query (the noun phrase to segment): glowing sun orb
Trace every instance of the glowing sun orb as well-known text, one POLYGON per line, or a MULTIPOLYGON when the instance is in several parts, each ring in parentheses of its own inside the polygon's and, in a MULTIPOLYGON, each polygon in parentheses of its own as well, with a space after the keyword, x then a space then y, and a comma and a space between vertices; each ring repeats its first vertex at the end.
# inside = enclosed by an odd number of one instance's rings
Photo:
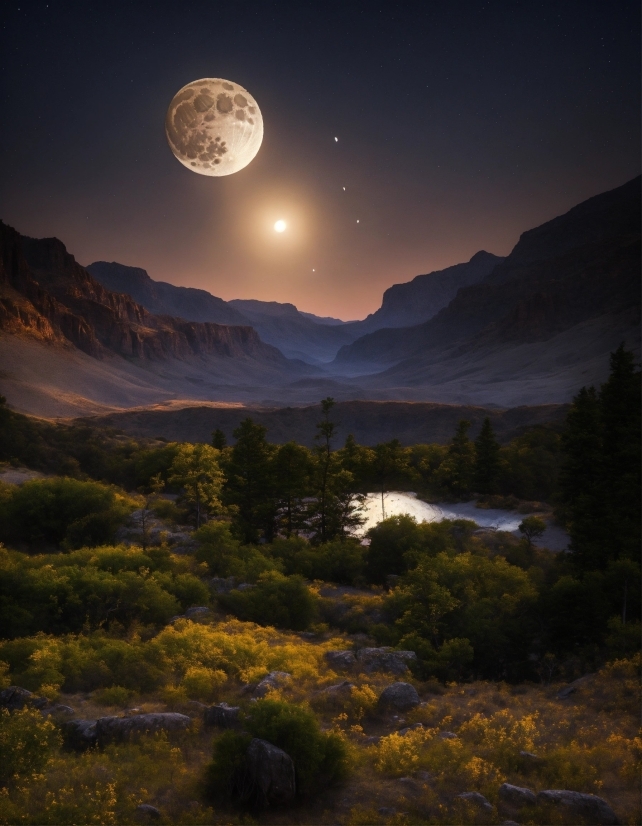
POLYGON ((286 222, 284 220, 280 219, 275 222, 274 226, 274 230, 279 233, 280 233, 284 232, 287 226, 286 222))

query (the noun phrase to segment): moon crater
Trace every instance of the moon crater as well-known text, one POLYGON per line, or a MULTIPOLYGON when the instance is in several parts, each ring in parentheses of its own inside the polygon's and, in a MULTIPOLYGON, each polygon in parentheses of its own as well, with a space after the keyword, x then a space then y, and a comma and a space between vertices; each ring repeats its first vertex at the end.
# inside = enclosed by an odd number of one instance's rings
POLYGON ((172 152, 179 161, 192 171, 211 176, 231 175, 247 166, 257 154, 263 139, 263 121, 258 105, 252 96, 240 85, 218 78, 207 78, 192 82, 177 92, 168 109, 165 122, 166 135, 172 152))

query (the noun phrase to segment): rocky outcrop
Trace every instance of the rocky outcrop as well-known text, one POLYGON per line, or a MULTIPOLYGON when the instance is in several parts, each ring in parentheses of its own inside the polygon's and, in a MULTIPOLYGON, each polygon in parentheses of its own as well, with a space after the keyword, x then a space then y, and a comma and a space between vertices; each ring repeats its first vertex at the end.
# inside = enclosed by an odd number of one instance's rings
POLYGON ((237 728, 240 724, 240 707, 236 706, 230 706, 226 703, 221 703, 210 706, 203 711, 203 718, 205 726, 213 726, 224 729, 237 728))
POLYGON ((539 805, 552 807, 579 821, 584 821, 591 824, 600 824, 600 826, 617 826, 620 822, 612 808, 604 799, 594 795, 566 790, 546 790, 538 793, 536 800, 539 805))
POLYGON ((388 672, 399 675, 408 671, 410 663, 418 661, 415 651, 395 650, 383 647, 384 648, 362 648, 357 653, 357 660, 361 669, 367 673, 380 672, 388 672))
POLYGON ((477 792, 466 792, 456 796, 456 798, 466 802, 467 803, 472 805, 478 809, 489 814, 493 812, 493 806, 483 795, 477 792))
POLYGON ((0 329, 10 332, 37 333, 41 337, 68 341, 92 357, 103 358, 112 353, 129 358, 157 361, 171 358, 186 359, 196 356, 214 355, 223 358, 255 358, 274 364, 287 365, 286 360, 277 349, 263 343, 250 325, 231 326, 152 314, 129 296, 106 289, 79 265, 58 238, 33 239, 23 236, 0 221, 0 286, 5 290, 0 295, 0 329))
POLYGON ((10 686, 0 692, 0 707, 13 711, 28 707, 42 709, 49 704, 49 699, 37 696, 28 690, 17 686, 10 686))
POLYGON ((411 684, 404 682, 396 682, 383 689, 378 701, 379 707, 383 710, 408 711, 418 706, 420 702, 416 689, 411 684))
POLYGON ((61 727, 64 744, 69 748, 76 751, 83 751, 96 745, 97 741, 96 724, 97 720, 83 720, 73 720, 65 722, 61 727))
POLYGON ((272 671, 258 683, 253 693, 255 697, 260 698, 264 697, 271 691, 280 687, 286 683, 291 679, 292 675, 288 672, 276 671, 272 671))
POLYGON ((190 717, 177 713, 148 713, 146 714, 139 714, 129 717, 103 717, 96 720, 96 740, 99 746, 104 746, 112 742, 123 742, 144 735, 161 731, 170 732, 185 731, 191 723, 190 717))
POLYGON ((350 650, 334 650, 325 652, 325 658, 328 664, 335 670, 344 670, 352 668, 355 666, 357 661, 354 652, 350 650))
POLYGON ((290 756, 283 750, 262 739, 254 738, 250 743, 246 754, 244 775, 240 787, 241 797, 261 807, 284 805, 291 802, 294 798, 296 793, 296 785, 294 764, 290 756))
POLYGON ((534 806, 536 803, 536 795, 529 789, 505 783, 500 786, 498 794, 500 802, 504 804, 509 808, 519 809, 525 806, 534 806))

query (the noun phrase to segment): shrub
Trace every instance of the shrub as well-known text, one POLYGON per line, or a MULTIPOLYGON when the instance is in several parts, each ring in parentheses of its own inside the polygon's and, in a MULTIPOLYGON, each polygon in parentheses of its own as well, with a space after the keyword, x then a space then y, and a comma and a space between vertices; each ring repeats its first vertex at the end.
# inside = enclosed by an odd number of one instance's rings
POLYGON ((211 574, 221 577, 233 576, 240 580, 248 582, 255 582, 263 572, 281 567, 262 553, 255 545, 243 545, 232 536, 229 523, 217 521, 210 521, 193 534, 199 545, 196 555, 197 561, 206 563, 211 574))
POLYGON ((112 686, 110 687, 101 689, 95 692, 94 697, 100 703, 109 706, 115 706, 124 707, 128 705, 129 701, 132 696, 133 692, 121 686, 112 686))
POLYGON ((294 763, 297 777, 297 786, 301 793, 309 793, 316 784, 337 781, 344 778, 347 772, 347 750, 343 740, 337 733, 325 733, 320 730, 319 724, 313 712, 305 706, 292 704, 281 700, 263 699, 254 704, 251 713, 246 720, 246 725, 251 734, 259 738, 264 739, 282 749, 291 757, 294 763))
POLYGON ((231 797, 235 791, 235 781, 243 766, 246 753, 252 738, 247 732, 226 731, 215 741, 213 751, 213 759, 207 768, 206 779, 206 791, 212 797, 231 797))
POLYGON ((53 478, 33 481, 14 487, 3 496, 3 506, 0 510, 0 535, 8 539, 23 542, 38 542, 70 548, 101 544, 111 540, 117 527, 124 521, 136 505, 113 488, 97 482, 88 482, 67 478, 53 478))
POLYGON ((227 675, 224 670, 193 666, 187 669, 182 681, 182 686, 185 690, 187 696, 193 699, 205 702, 213 702, 217 699, 220 689, 227 682, 227 675))
POLYGON ((61 745, 61 737, 56 727, 36 710, 24 709, 10 714, 7 709, 1 709, 0 714, 0 783, 5 784, 10 780, 32 775, 42 770, 51 758, 52 749, 61 745))
POLYGON ((314 619, 316 610, 315 598, 299 576, 295 575, 287 577, 274 570, 261 575, 255 587, 244 591, 234 590, 227 594, 219 596, 220 603, 241 619, 255 622, 259 624, 294 630, 305 630, 314 619))

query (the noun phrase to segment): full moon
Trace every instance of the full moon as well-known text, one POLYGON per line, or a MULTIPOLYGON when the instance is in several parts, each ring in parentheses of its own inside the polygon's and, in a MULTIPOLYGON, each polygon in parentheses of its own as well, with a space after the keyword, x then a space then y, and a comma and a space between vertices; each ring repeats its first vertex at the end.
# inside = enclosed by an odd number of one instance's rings
POLYGON ((240 85, 221 78, 206 78, 191 82, 178 91, 172 100, 167 112, 165 123, 166 135, 171 149, 176 158, 191 171, 210 176, 225 176, 239 171, 248 165, 258 153, 263 137, 263 119, 255 99, 240 85))
POLYGON ((286 227, 287 226, 285 221, 283 220, 277 220, 274 225, 274 229, 276 232, 281 233, 285 231, 286 227))

